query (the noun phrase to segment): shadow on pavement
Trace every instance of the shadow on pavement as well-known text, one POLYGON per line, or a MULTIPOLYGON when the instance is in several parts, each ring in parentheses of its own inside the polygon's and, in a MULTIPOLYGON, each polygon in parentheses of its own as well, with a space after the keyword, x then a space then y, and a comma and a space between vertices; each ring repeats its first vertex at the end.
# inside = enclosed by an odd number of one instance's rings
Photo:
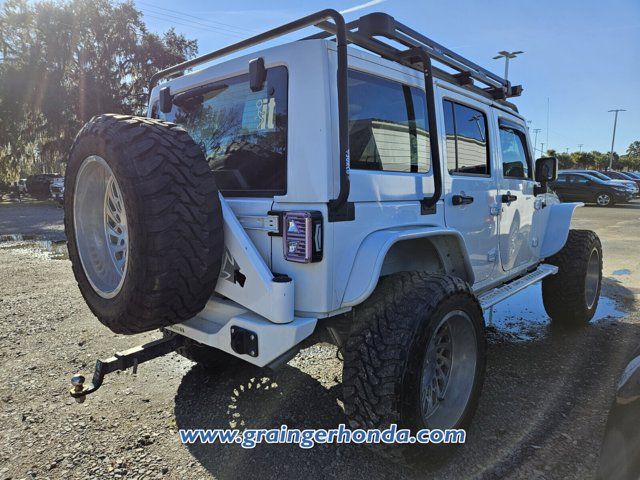
MULTIPOLYGON (((259 445, 252 449, 244 449, 237 445, 194 444, 186 446, 196 460, 218 479, 252 477, 268 472, 279 478, 308 478, 329 477, 352 478, 469 478, 478 476, 496 478, 516 472, 525 476, 578 478, 582 475, 592 475, 596 468, 600 446, 615 384, 631 353, 640 343, 640 325, 604 319, 577 331, 549 328, 547 334, 528 342, 515 341, 507 335, 492 334, 489 341, 486 382, 478 411, 467 436, 468 443, 443 465, 413 469, 388 462, 365 447, 349 445, 323 445, 307 450, 291 445, 259 445)), ((286 366, 274 373, 254 370, 211 374, 195 365, 183 379, 176 396, 175 413, 178 428, 279 428, 283 423, 292 428, 333 428, 346 421, 340 403, 340 386, 326 387, 313 377, 294 367, 286 366)))
MULTIPOLYGON (((290 428, 333 428, 345 421, 343 412, 338 403, 340 396, 340 386, 327 389, 312 377, 293 367, 285 366, 276 372, 260 371, 249 367, 245 370, 238 370, 220 375, 210 374, 202 367, 194 366, 184 377, 176 397, 175 412, 178 428, 280 428, 284 423, 290 428)), ((319 445, 310 450, 291 445, 258 445, 252 449, 243 449, 240 445, 192 444, 187 446, 194 457, 217 478, 224 479, 239 478, 253 478, 267 472, 271 478, 317 478, 339 476, 346 478, 359 477, 357 470, 351 475, 350 468, 344 466, 345 461, 350 464, 348 457, 355 458, 354 467, 362 461, 380 465, 383 471, 394 467, 385 465, 364 447, 339 445, 319 445)))

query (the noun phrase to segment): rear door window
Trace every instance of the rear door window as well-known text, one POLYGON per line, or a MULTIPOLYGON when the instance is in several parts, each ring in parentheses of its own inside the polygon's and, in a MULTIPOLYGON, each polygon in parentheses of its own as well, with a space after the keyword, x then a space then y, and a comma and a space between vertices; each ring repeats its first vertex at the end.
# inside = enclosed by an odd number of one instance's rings
POLYGON ((350 69, 348 76, 349 118, 349 135, 351 168, 382 171, 424 173, 430 170, 430 153, 428 120, 425 93, 420 89, 350 69))
POLYGON ((263 89, 256 92, 250 90, 248 74, 231 78, 203 87, 180 93, 174 97, 174 109, 168 114, 158 113, 162 119, 181 124, 201 147, 214 174, 220 191, 227 196, 268 196, 286 194, 287 116, 287 71, 284 66, 269 68, 263 89))
POLYGON ((481 175, 490 176, 490 161, 488 143, 488 136, 486 116, 482 111, 448 100, 443 100, 446 139, 447 167, 450 174, 481 175))

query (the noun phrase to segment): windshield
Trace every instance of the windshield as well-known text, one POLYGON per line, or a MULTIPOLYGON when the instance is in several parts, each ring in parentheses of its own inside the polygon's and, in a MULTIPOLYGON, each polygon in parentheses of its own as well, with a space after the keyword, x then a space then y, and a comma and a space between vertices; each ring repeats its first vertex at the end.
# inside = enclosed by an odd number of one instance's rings
POLYGON ((189 91, 176 95, 172 111, 165 114, 159 112, 159 117, 164 120, 181 124, 201 147, 214 174, 220 191, 227 196, 268 196, 286 194, 287 87, 287 69, 283 67, 268 68, 265 84, 260 91, 251 92, 248 74, 224 80, 216 84, 193 90, 194 94, 189 96, 189 91))

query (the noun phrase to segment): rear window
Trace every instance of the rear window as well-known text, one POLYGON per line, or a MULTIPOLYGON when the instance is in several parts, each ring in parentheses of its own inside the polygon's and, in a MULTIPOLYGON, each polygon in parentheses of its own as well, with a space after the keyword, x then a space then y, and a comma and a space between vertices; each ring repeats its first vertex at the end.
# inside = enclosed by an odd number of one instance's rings
POLYGON ((287 112, 287 69, 283 67, 274 67, 267 70, 267 76, 263 89, 256 92, 250 90, 248 73, 178 94, 174 98, 175 105, 169 114, 158 113, 161 119, 181 124, 202 148, 221 192, 229 196, 268 196, 286 194, 287 112))

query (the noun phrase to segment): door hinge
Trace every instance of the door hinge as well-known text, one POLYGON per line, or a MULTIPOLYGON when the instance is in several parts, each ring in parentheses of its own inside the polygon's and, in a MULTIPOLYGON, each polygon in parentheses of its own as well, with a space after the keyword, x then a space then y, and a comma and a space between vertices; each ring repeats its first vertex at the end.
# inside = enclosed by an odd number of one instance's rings
POLYGON ((256 215, 238 215, 237 219, 244 229, 251 230, 259 230, 269 232, 269 234, 278 234, 280 231, 280 221, 279 217, 271 212, 267 216, 256 215))
POLYGON ((501 214, 502 212, 502 205, 498 203, 495 203, 490 206, 490 215, 493 216, 497 216, 501 214))
POLYGON ((487 262, 490 263, 495 263, 497 260, 498 256, 497 249, 494 248, 489 251, 487 257, 487 262))

